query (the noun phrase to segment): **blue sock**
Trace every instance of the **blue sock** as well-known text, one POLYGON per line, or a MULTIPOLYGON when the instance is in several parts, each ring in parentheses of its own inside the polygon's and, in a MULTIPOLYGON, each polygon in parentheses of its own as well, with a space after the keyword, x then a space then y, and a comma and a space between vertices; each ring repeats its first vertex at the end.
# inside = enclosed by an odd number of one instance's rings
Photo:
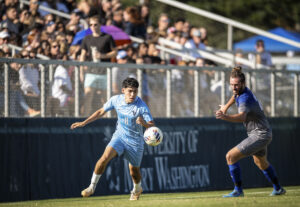
POLYGON ((269 165, 269 167, 267 169, 263 170, 262 171, 265 176, 269 181, 270 182, 273 184, 273 188, 276 190, 279 190, 281 187, 278 180, 276 173, 273 167, 271 166, 273 165, 269 165))
POLYGON ((241 183, 241 171, 239 162, 237 162, 231 165, 227 165, 229 166, 229 171, 232 179, 235 185, 235 190, 239 191, 237 192, 241 192, 243 191, 241 185, 242 181, 241 183))

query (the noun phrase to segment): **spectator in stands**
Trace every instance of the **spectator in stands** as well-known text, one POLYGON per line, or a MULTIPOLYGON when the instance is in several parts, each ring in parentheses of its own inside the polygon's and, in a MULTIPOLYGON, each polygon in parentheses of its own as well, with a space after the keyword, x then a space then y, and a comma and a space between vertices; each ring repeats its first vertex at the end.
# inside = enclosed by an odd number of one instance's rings
POLYGON ((184 47, 189 50, 186 53, 196 58, 201 58, 201 56, 198 52, 197 50, 200 49, 204 50, 205 49, 205 45, 202 43, 201 42, 201 34, 199 30, 195 28, 194 28, 192 32, 192 38, 185 43, 184 47))
POLYGON ((124 29, 127 34, 132 36, 145 39, 146 35, 146 27, 144 22, 138 9, 135 7, 127 7, 124 12, 124 14, 123 12, 125 24, 124 22, 124 29))
POLYGON ((82 13, 82 17, 87 20, 89 20, 87 19, 94 16, 98 16, 100 24, 106 25, 105 24, 106 22, 105 17, 105 13, 102 9, 102 7, 93 7, 85 0, 83 0, 79 2, 77 7, 82 13))
POLYGON ((272 66, 272 62, 271 55, 269 52, 265 51, 265 48, 264 41, 260 39, 256 41, 256 45, 255 48, 257 53, 256 56, 256 63, 268 66, 272 66))
POLYGON ((21 36, 22 34, 22 36, 28 33, 29 33, 30 29, 29 28, 30 24, 30 20, 29 16, 30 18, 29 10, 25 9, 20 12, 19 16, 18 29, 21 36))
POLYGON ((15 7, 8 7, 6 11, 5 19, 0 23, 1 25, 6 24, 7 24, 8 31, 12 33, 17 34, 19 33, 19 29, 17 24, 18 22, 18 18, 17 11, 15 7))
POLYGON ((74 104, 74 100, 72 90, 72 86, 71 79, 66 68, 60 65, 56 67, 53 79, 52 92, 52 96, 55 98, 59 99, 59 110, 58 108, 59 113, 67 116, 71 115, 71 112, 74 104))
POLYGON ((206 28, 202 27, 201 26, 199 30, 201 34, 201 43, 202 43, 207 46, 208 45, 207 32, 206 28))
POLYGON ((167 38, 167 31, 170 21, 168 15, 164 13, 162 13, 159 18, 158 23, 158 29, 157 27, 156 32, 159 36, 160 37, 167 38))
POLYGON ((74 9, 71 14, 70 19, 71 20, 67 23, 66 28, 67 31, 73 31, 71 32, 77 33, 77 32, 82 30, 83 28, 84 30, 84 26, 80 23, 80 18, 82 14, 82 12, 78 9, 74 9))
POLYGON ((0 18, 1 20, 2 16, 4 16, 7 9, 7 8, 12 7, 13 7, 17 8, 19 4, 18 0, 4 0, 4 4, 3 2, 2 4, 3 1, 1 1, 0 8, 0 18))
MULTIPOLYGON (((85 60, 98 62, 99 61, 110 62, 111 58, 116 57, 117 53, 115 48, 116 46, 114 41, 110 35, 106 34, 100 32, 100 25, 99 18, 96 16, 89 18, 89 23, 92 34, 85 37, 81 44, 81 54, 80 61, 85 61, 85 60)), ((85 68, 81 67, 81 81, 85 80, 84 81, 84 92, 85 96, 84 111, 84 115, 87 116, 91 114, 94 110, 104 103, 105 96, 106 92, 106 68, 85 68), (97 100, 95 108, 91 107, 94 102, 95 94, 99 94, 101 101, 97 100)))
POLYGON ((53 59, 61 59, 62 56, 60 52, 60 46, 59 42, 55 40, 56 41, 51 42, 50 53, 50 58, 53 59))
POLYGON ((51 47, 50 43, 46 40, 42 40, 39 47, 37 52, 40 54, 47 56, 50 56, 50 47, 51 47))
MULTIPOLYGON (((23 115, 24 114, 26 114, 32 117, 40 115, 40 111, 37 111, 28 106, 28 105, 25 100, 22 91, 20 90, 19 71, 21 67, 21 64, 17 63, 11 63, 10 66, 10 80, 9 78, 10 84, 10 93, 9 91, 10 97, 10 116, 19 117, 23 115)), ((15 58, 21 58, 21 54, 18 54, 13 57, 15 58)))
POLYGON ((40 13, 38 9, 39 5, 39 0, 30 0, 29 9, 31 16, 33 20, 32 22, 35 23, 42 23, 41 20, 42 22, 42 18, 40 13))
POLYGON ((141 11, 141 16, 143 20, 143 23, 144 21, 146 27, 150 26, 151 24, 150 13, 150 9, 148 5, 147 4, 143 4, 140 9, 141 10, 140 13, 141 11))
POLYGON ((1 31, 0 34, 0 46, 5 45, 3 44, 8 44, 10 35, 9 34, 7 31, 1 31))
POLYGON ((41 35, 41 40, 45 40, 50 41, 55 40, 56 36, 55 29, 56 31, 56 26, 55 22, 52 21, 50 22, 46 25, 45 26, 45 31, 44 29, 41 35))
MULTIPOLYGON (((131 70, 124 68, 113 67, 112 70, 112 88, 113 94, 119 94, 121 91, 122 86, 119 84, 121 83, 120 80, 123 80, 130 76, 130 72, 134 72, 131 70)), ((120 50, 117 55, 116 57, 118 65, 119 64, 124 64, 128 63, 128 58, 127 54, 125 50, 120 50)))
POLYGON ((121 10, 116 10, 118 11, 114 11, 113 14, 112 20, 111 24, 121 29, 125 28, 124 27, 123 16, 123 11, 121 10))
MULTIPOLYGON (((30 106, 36 110, 40 109, 39 108, 39 98, 40 94, 39 83, 39 72, 37 66, 33 64, 24 64, 19 71, 19 76, 20 80, 21 88, 25 96, 26 102, 31 105, 30 106)), ((26 50, 22 50, 20 54, 22 58, 30 59, 29 52, 26 50)))
POLYGON ((176 19, 174 25, 176 32, 177 35, 181 36, 181 35, 183 31, 185 20, 185 19, 180 17, 176 19))

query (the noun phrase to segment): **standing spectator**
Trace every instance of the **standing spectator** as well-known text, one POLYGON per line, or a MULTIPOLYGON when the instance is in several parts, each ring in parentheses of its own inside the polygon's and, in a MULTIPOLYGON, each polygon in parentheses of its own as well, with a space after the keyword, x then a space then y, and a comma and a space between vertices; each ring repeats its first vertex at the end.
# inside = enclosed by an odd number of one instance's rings
POLYGON ((144 23, 141 17, 141 15, 139 11, 136 7, 127 7, 123 13, 125 22, 124 28, 126 33, 129 35, 136 37, 145 39, 146 35, 146 28, 144 23))
POLYGON ((82 12, 78 9, 74 9, 72 12, 70 17, 70 21, 67 23, 66 28, 67 31, 71 31, 75 33, 76 33, 81 30, 85 28, 84 27, 81 23, 80 25, 80 18, 82 14, 82 12))
MULTIPOLYGON (((116 46, 114 41, 110 35, 106 34, 100 32, 100 23, 98 17, 94 16, 89 19, 89 23, 92 34, 85 37, 82 42, 81 47, 81 52, 80 61, 85 61, 85 60, 98 62, 99 61, 110 62, 110 59, 115 57, 117 53, 115 48, 116 46)), ((101 96, 101 102, 98 99, 96 108, 99 108, 99 104, 103 104, 106 90, 106 83, 107 79, 106 74, 106 68, 91 68, 89 69, 81 67, 81 80, 83 81, 84 76, 84 92, 85 96, 84 111, 84 115, 87 116, 91 114, 91 112, 95 110, 92 106, 94 100, 94 94, 97 93, 101 96)))
POLYGON ((72 96, 72 88, 71 79, 66 68, 60 65, 56 68, 54 75, 54 78, 52 88, 52 96, 55 98, 59 99, 59 110, 57 110, 65 115, 71 115, 70 110, 72 107, 74 100, 72 96))
POLYGON ((39 5, 39 0, 30 0, 29 9, 29 11, 31 15, 32 20, 32 24, 37 23, 43 23, 43 22, 42 18, 38 9, 39 5))
POLYGON ((156 32, 159 36, 160 37, 166 38, 167 36, 167 31, 169 24, 170 21, 168 15, 164 13, 160 15, 158 22, 158 29, 157 27, 156 32))
POLYGON ((257 51, 256 58, 256 63, 268 66, 272 66, 272 62, 271 55, 269 52, 265 51, 265 48, 264 41, 260 39, 261 40, 257 40, 255 48, 256 48, 256 53, 257 51))
POLYGON ((15 7, 8 7, 6 11, 6 19, 4 20, 0 23, 1 25, 3 24, 7 24, 8 31, 12 33, 17 34, 19 33, 19 29, 17 24, 18 22, 18 18, 17 11, 15 7))

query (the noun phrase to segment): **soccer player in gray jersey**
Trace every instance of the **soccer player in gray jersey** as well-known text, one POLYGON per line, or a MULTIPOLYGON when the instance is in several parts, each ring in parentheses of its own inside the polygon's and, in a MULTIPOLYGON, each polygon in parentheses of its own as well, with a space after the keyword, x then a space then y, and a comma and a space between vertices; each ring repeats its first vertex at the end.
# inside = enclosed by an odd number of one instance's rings
POLYGON ((243 122, 247 130, 248 137, 239 144, 227 152, 226 158, 230 174, 235 185, 234 191, 222 197, 237 197, 244 196, 243 189, 242 190, 241 171, 239 161, 243 158, 249 156, 253 157, 254 162, 270 182, 272 182, 274 189, 270 195, 273 196, 284 194, 286 192, 279 183, 278 178, 274 169, 267 159, 267 147, 272 139, 272 132, 269 124, 265 116, 262 108, 260 104, 249 88, 245 87, 245 76, 242 72, 240 67, 234 67, 231 73, 230 80, 230 85, 234 94, 225 106, 221 105, 219 110, 216 113, 216 118, 232 122, 243 122), (229 107, 235 103, 238 108, 238 113, 231 115, 226 114, 229 107))

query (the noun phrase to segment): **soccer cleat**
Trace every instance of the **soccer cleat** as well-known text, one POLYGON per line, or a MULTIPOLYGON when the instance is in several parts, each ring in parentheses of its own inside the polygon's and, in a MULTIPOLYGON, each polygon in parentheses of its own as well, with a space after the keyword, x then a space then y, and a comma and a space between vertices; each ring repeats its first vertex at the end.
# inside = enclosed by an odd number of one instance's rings
POLYGON ((269 195, 271 196, 275 196, 282 195, 286 193, 286 190, 282 188, 278 189, 280 190, 275 190, 274 188, 273 192, 269 195))
POLYGON ((223 195, 223 198, 234 197, 244 197, 244 194, 242 190, 242 192, 236 191, 238 190, 233 190, 232 192, 226 195, 223 195))
POLYGON ((84 189, 81 193, 81 194, 83 197, 87 197, 91 196, 94 192, 94 190, 92 186, 87 187, 89 188, 84 189))
POLYGON ((129 200, 139 200, 139 198, 141 194, 143 191, 143 189, 141 188, 139 189, 141 190, 135 193, 134 191, 131 191, 131 195, 129 200))

